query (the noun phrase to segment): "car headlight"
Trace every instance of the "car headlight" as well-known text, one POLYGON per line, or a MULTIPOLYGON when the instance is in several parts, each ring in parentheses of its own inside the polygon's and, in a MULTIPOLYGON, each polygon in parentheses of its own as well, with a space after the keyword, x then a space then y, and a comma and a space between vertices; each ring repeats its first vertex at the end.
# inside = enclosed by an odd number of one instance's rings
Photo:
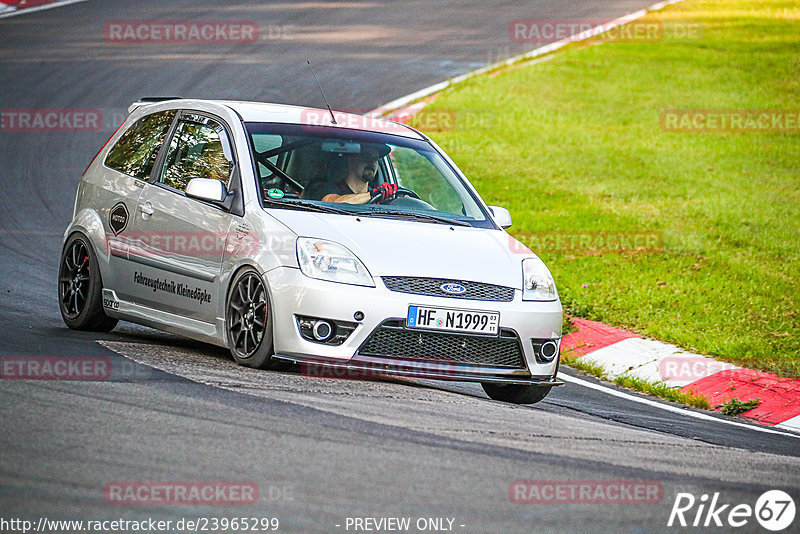
POLYGON ((534 301, 553 301, 558 299, 558 296, 554 280, 550 272, 543 262, 538 257, 534 257, 523 260, 522 264, 523 268, 523 300, 534 301))
POLYGON ((301 271, 307 276, 313 278, 348 284, 376 287, 369 272, 362 262, 347 248, 335 242, 320 239, 299 237, 297 241, 297 256, 301 271))

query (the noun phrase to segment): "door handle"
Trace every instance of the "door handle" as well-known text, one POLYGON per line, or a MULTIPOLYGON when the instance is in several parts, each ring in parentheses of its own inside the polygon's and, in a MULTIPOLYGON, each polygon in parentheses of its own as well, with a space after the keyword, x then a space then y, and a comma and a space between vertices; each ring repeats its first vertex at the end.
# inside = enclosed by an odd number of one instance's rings
POLYGON ((152 207, 152 205, 149 201, 142 204, 138 205, 138 209, 144 216, 148 216, 153 215, 154 211, 152 207))

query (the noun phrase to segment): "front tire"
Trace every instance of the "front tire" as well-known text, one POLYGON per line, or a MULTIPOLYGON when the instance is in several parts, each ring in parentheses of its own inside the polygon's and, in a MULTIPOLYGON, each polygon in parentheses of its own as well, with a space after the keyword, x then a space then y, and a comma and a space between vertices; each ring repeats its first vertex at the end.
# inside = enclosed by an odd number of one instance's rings
POLYGON ((226 334, 229 348, 235 361, 242 366, 263 369, 276 369, 280 367, 280 363, 273 359, 273 341, 272 312, 265 284, 258 272, 251 268, 245 268, 236 275, 229 289, 226 304, 226 334))
POLYGON ((102 280, 96 256, 89 241, 85 236, 76 233, 69 238, 62 252, 59 274, 59 306, 63 320, 69 328, 77 330, 108 332, 116 326, 118 320, 105 315, 102 303, 102 280))
POLYGON ((545 399, 552 386, 522 385, 514 384, 504 385, 489 383, 481 383, 485 392, 491 399, 506 402, 517 404, 533 404, 545 399))

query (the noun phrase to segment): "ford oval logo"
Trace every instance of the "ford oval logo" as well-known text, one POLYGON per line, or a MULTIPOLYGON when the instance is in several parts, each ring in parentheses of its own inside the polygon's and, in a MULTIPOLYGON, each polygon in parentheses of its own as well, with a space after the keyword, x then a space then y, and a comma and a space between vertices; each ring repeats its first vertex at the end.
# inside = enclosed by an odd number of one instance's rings
POLYGON ((440 286, 440 289, 444 292, 451 294, 458 295, 462 294, 466 292, 466 288, 460 284, 454 283, 445 283, 440 286))

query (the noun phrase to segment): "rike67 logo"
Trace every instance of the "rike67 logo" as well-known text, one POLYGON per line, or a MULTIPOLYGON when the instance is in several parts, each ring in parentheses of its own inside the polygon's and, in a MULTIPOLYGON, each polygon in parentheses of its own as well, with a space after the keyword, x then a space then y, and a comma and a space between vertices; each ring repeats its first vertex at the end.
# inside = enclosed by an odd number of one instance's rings
POLYGON ((667 524, 668 527, 676 526, 685 527, 722 527, 737 528, 747 525, 754 517, 760 526, 770 531, 776 532, 785 530, 793 523, 796 513, 795 503, 791 496, 780 490, 771 490, 760 495, 753 506, 744 503, 734 505, 720 500, 720 494, 716 491, 710 499, 708 494, 701 495, 699 499, 689 493, 677 493, 667 524))

